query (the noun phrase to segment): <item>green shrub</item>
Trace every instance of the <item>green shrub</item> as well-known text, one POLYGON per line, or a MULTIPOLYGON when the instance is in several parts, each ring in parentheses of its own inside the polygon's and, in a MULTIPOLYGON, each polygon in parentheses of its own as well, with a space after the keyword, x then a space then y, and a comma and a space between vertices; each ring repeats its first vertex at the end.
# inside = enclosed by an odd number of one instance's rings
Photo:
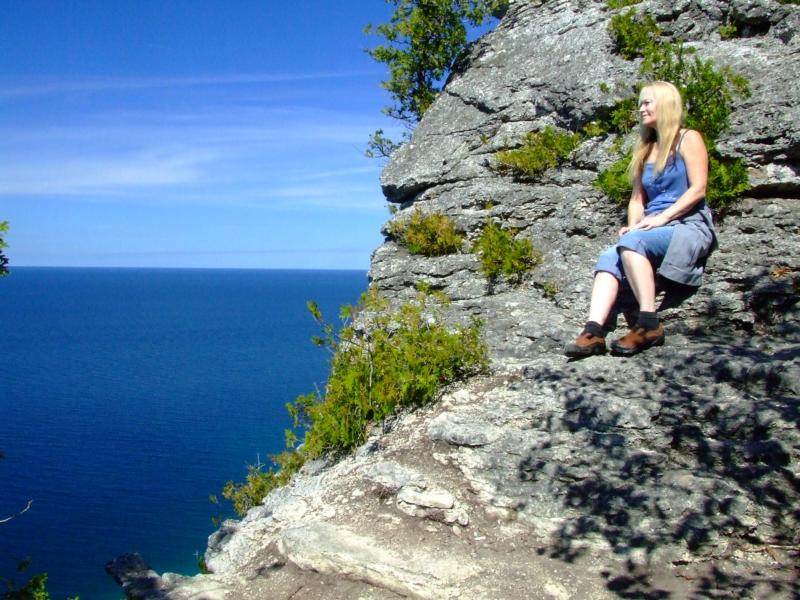
POLYGON ((625 204, 630 198, 632 190, 627 173, 627 167, 632 157, 632 153, 628 152, 608 168, 600 172, 593 183, 594 186, 599 189, 618 204, 625 204))
POLYGON ((544 296, 551 299, 555 297, 559 290, 557 283, 547 280, 549 281, 544 281, 541 285, 542 292, 544 296))
POLYGON ((622 8, 640 3, 643 0, 607 0, 607 6, 612 9, 617 9, 622 8))
POLYGON ((532 132, 527 135, 524 144, 519 148, 501 151, 496 154, 497 170, 510 172, 520 175, 532 177, 536 176, 548 169, 556 167, 580 144, 581 135, 560 131, 551 126, 547 126, 540 132, 532 132))
POLYGON ((515 240, 513 236, 517 232, 504 230, 498 225, 488 220, 483 229, 480 237, 473 246, 472 251, 478 254, 481 262, 481 271, 490 281, 494 281, 501 275, 512 281, 517 281, 525 274, 541 263, 541 255, 535 251, 530 240, 526 239, 515 240))
POLYGON ((707 185, 706 200, 718 213, 723 214, 730 208, 735 200, 750 188, 749 183, 747 168, 743 160, 739 158, 731 159, 721 157, 715 149, 709 153, 709 177, 707 185))
POLYGON ((228 481, 222 491, 223 497, 232 502, 234 509, 238 515, 243 516, 252 508, 259 505, 270 491, 287 483, 293 473, 279 471, 273 467, 266 471, 262 471, 260 467, 253 465, 248 465, 248 471, 244 482, 238 482, 228 481))
POLYGON ((717 68, 712 60, 704 61, 695 56, 695 50, 680 43, 665 42, 654 47, 645 55, 640 71, 641 75, 647 80, 661 80, 673 82, 681 92, 687 111, 686 126, 701 132, 708 143, 716 141, 723 132, 728 129, 735 97, 748 97, 750 92, 747 80, 727 67, 717 68))
POLYGON ((726 40, 734 38, 738 36, 739 32, 738 28, 735 23, 731 23, 724 25, 720 26, 718 31, 721 39, 726 40))
POLYGON ((604 135, 608 132, 604 125, 601 121, 596 120, 588 123, 581 130, 583 134, 589 137, 596 137, 604 135))
MULTIPOLYGON (((700 131, 704 138, 709 152, 709 179, 707 187, 707 199, 710 205, 720 212, 726 211, 735 198, 748 189, 747 170, 742 159, 723 159, 716 148, 716 140, 728 128, 735 98, 750 96, 748 81, 727 67, 717 68, 713 61, 697 58, 694 48, 685 47, 681 41, 674 43, 658 39, 660 34, 654 22, 636 20, 633 10, 612 18, 609 27, 624 58, 643 57, 640 72, 642 79, 633 86, 633 95, 617 103, 611 110, 608 116, 596 121, 593 130, 608 133, 625 133, 633 127, 639 91, 648 81, 663 80, 673 82, 681 92, 687 110, 686 127, 700 131)), ((630 196, 631 188, 627 181, 626 169, 631 157, 629 153, 600 173, 593 184, 618 203, 624 203, 630 196)))
POLYGON ((8 221, 0 221, 0 277, 7 275, 8 273, 7 264, 8 266, 8 260, 2 250, 7 247, 2 235, 8 231, 8 221))
POLYGON ((455 253, 459 251, 464 237, 457 232, 452 221, 448 216, 438 212, 425 214, 417 207, 407 221, 395 221, 389 225, 389 233, 392 237, 402 244, 413 254, 428 256, 440 256, 455 253))
POLYGON ((638 106, 638 96, 628 96, 617 102, 610 108, 606 114, 584 126, 583 133, 590 137, 594 137, 611 133, 623 134, 627 134, 638 125, 639 119, 637 112, 638 106))
POLYGON ((330 349, 333 353, 330 375, 322 398, 316 394, 303 395, 287 406, 295 426, 306 430, 301 446, 292 430, 287 432, 287 450, 273 459, 275 465, 266 471, 250 466, 245 483, 228 482, 223 493, 240 515, 260 503, 269 491, 286 483, 305 462, 327 454, 340 455, 351 451, 366 440, 369 424, 379 422, 401 407, 415 407, 431 402, 443 385, 482 371, 487 367, 487 349, 480 336, 481 324, 476 321, 470 326, 450 330, 441 323, 441 301, 422 292, 395 311, 390 310, 388 302, 373 289, 363 295, 358 305, 342 307, 343 326, 336 335, 332 325, 325 323, 317 306, 309 301, 309 310, 322 327, 323 335, 314 339, 316 344, 330 349), (351 323, 356 316, 366 332, 361 334, 351 323))
MULTIPOLYGON (((51 600, 51 597, 46 587, 48 577, 47 573, 40 573, 34 575, 21 587, 17 589, 13 581, 5 579, 0 579, 7 590, 0 592, 0 600, 51 600)), ((24 572, 30 566, 30 560, 23 560, 17 568, 18 573, 24 572)), ((68 600, 81 600, 78 596, 65 599, 68 600)))
POLYGON ((609 25, 609 29, 616 48, 622 57, 628 60, 643 56, 653 46, 657 43, 657 39, 662 32, 651 15, 647 14, 641 19, 637 19, 636 10, 631 10, 612 16, 609 25))

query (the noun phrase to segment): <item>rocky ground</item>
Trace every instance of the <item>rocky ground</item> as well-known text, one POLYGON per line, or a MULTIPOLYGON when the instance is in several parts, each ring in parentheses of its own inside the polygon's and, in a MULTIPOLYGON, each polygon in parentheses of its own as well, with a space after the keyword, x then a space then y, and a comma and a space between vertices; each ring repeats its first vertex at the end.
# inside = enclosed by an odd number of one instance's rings
POLYGON ((528 132, 551 124, 576 130, 614 102, 614 96, 598 92, 600 83, 630 83, 638 66, 615 56, 606 28, 611 13, 603 1, 514 2, 498 28, 480 41, 407 143, 385 168, 382 181, 387 199, 401 207, 394 219, 404 219, 415 207, 446 212, 468 236, 461 253, 438 258, 412 256, 390 239, 374 253, 370 278, 390 298, 401 299, 423 281, 454 299, 447 316, 456 323, 480 316, 491 355, 490 373, 447 389, 436 404, 382 423, 353 457, 307 465, 289 486, 274 493, 241 521, 228 521, 211 537, 206 558, 211 574, 192 577, 153 573, 139 556, 122 557, 109 567, 131 597, 172 599, 491 598, 800 598, 800 238, 800 65, 797 34, 800 8, 768 0, 646 1, 637 6, 652 13, 670 34, 682 36, 700 52, 749 76, 753 97, 739 101, 720 149, 746 160, 753 188, 719 224, 720 250, 713 255, 702 290, 678 306, 661 312, 668 332, 667 344, 631 358, 601 356, 571 362, 560 353, 584 322, 595 255, 612 240, 623 213, 590 184, 607 162, 612 139, 586 140, 569 163, 530 182, 495 173, 492 153, 528 132), (543 263, 518 285, 486 282, 469 247, 487 218, 517 229, 542 253, 543 263), (721 42, 719 25, 737 22, 742 36, 721 42))
POLYGON ((725 339, 671 336, 667 345, 633 358, 598 357, 572 362, 553 351, 558 324, 543 333, 529 322, 524 300, 536 291, 522 290, 494 297, 498 326, 487 333, 503 338, 506 350, 495 350, 492 373, 448 390, 436 405, 400 416, 376 431, 356 455, 331 465, 316 463, 240 522, 226 522, 210 541, 207 561, 214 574, 189 578, 127 575, 133 597, 212 598, 665 598, 670 597, 791 598, 800 592, 798 584, 798 381, 800 351, 796 345, 759 346, 765 340, 751 340, 735 348, 725 339), (773 369, 764 357, 778 355, 788 369, 773 369))

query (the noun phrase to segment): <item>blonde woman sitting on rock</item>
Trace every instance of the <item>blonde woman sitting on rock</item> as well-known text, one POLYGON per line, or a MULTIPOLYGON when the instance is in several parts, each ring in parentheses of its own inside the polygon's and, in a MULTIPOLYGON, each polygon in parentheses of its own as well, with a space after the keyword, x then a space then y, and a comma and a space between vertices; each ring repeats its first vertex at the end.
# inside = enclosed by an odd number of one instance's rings
POLYGON ((605 336, 610 330, 609 317, 622 290, 630 288, 638 304, 638 320, 628 333, 610 344, 612 353, 627 356, 664 343, 665 335, 656 311, 656 276, 686 286, 700 286, 706 258, 716 244, 711 214, 704 201, 708 172, 708 155, 701 135, 696 131, 682 128, 683 110, 680 93, 672 83, 657 81, 643 88, 639 97, 640 135, 628 171, 633 188, 628 207, 627 225, 619 230, 619 241, 601 254, 596 264, 588 322, 576 340, 565 348, 565 354, 574 359, 607 352, 605 336))

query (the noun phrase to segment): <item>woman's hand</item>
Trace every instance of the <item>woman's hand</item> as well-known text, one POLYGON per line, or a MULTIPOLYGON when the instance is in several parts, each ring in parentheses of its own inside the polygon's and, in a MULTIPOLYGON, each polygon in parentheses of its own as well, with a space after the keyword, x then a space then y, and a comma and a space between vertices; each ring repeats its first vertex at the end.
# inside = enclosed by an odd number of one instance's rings
POLYGON ((649 230, 666 225, 669 221, 668 217, 663 216, 663 212, 658 214, 645 217, 633 226, 628 229, 631 230, 635 230, 639 229, 644 230, 649 230))
POLYGON ((669 221, 669 219, 661 214, 645 217, 633 226, 625 226, 619 229, 619 235, 620 237, 629 232, 637 229, 648 230, 666 225, 669 221))

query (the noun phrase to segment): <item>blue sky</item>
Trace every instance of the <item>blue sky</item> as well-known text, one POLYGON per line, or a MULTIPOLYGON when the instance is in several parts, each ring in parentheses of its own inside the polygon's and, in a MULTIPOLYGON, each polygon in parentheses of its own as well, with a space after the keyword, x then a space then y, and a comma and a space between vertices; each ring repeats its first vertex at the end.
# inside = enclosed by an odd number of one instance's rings
POLYGON ((371 251, 381 243, 380 225, 389 217, 378 180, 382 162, 362 156, 370 132, 381 127, 398 137, 403 127, 380 114, 389 99, 379 84, 386 71, 363 51, 379 41, 362 33, 365 24, 387 22, 392 7, 381 0, 299 0, 293 3, 270 0, 156 0, 0 0, 0 220, 10 221, 7 253, 13 265, 367 269, 371 251))

